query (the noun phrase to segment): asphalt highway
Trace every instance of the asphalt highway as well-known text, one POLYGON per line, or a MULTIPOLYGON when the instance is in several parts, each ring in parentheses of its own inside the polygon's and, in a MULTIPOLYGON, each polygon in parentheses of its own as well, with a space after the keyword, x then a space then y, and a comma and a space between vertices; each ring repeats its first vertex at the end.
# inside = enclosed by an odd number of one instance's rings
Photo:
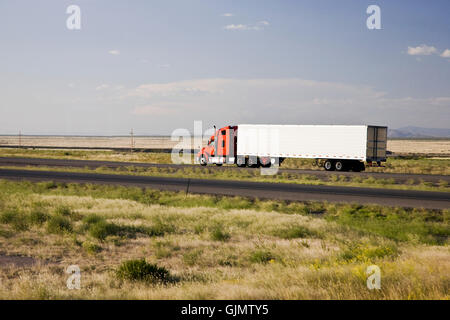
MULTIPOLYGON (((103 167, 114 168, 130 166, 141 167, 174 168, 187 167, 191 167, 194 165, 186 164, 162 164, 146 163, 124 162, 85 160, 47 159, 39 158, 26 158, 4 157, 0 157, 0 166, 38 166, 61 167, 83 167, 94 168, 103 167)), ((358 176, 362 178, 372 177, 376 179, 393 179, 398 183, 403 183, 413 178, 416 183, 420 181, 424 181, 436 183, 440 181, 445 181, 450 183, 450 176, 444 175, 389 173, 357 172, 330 172, 323 170, 284 169, 280 166, 279 171, 284 172, 309 175, 313 175, 323 180, 328 180, 331 175, 351 177, 358 176)), ((204 170, 208 169, 221 170, 235 170, 239 171, 254 170, 260 170, 257 168, 239 168, 235 166, 224 166, 218 167, 214 165, 210 165, 202 168, 199 164, 194 166, 204 170)))
POLYGON ((320 201, 371 204, 375 204, 387 206, 418 207, 433 209, 443 209, 450 208, 450 193, 407 190, 394 190, 390 189, 308 185, 279 183, 269 183, 222 180, 174 178, 108 174, 64 172, 24 170, 0 169, 0 179, 38 181, 50 181, 72 183, 84 183, 132 186, 190 193, 249 197, 253 198, 298 201, 320 201))

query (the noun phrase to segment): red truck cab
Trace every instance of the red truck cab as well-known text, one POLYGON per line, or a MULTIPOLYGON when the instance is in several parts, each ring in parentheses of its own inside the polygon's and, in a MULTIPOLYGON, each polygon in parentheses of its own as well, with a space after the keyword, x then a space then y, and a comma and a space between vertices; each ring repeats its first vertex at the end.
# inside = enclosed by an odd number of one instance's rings
POLYGON ((227 126, 220 129, 216 130, 214 135, 212 135, 208 141, 207 146, 203 147, 197 154, 197 162, 204 166, 208 164, 215 164, 219 166, 225 163, 228 164, 234 164, 236 160, 237 129, 239 128, 236 126, 227 126))

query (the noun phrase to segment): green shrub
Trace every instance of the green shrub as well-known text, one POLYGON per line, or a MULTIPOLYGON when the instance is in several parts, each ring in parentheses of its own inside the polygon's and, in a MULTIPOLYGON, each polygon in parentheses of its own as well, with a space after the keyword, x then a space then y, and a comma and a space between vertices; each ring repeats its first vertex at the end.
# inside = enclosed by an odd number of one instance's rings
POLYGON ((350 262, 372 262, 379 259, 386 257, 395 257, 398 255, 398 251, 397 247, 393 246, 383 246, 373 247, 366 245, 351 245, 340 254, 340 258, 345 261, 350 262))
POLYGON ((11 223, 15 220, 18 213, 17 211, 13 210, 7 210, 9 211, 2 212, 0 215, 0 223, 7 224, 11 223))
POLYGON ((275 230, 272 234, 276 236, 285 239, 305 238, 312 237, 317 237, 318 233, 307 228, 308 227, 302 226, 289 226, 291 227, 275 230))
POLYGON ((106 237, 113 236, 117 236, 129 238, 135 238, 137 234, 141 234, 149 236, 162 236, 166 233, 175 231, 175 228, 171 225, 165 224, 158 220, 154 225, 150 226, 123 226, 117 225, 113 223, 108 223, 105 218, 94 214, 90 214, 83 218, 83 225, 81 228, 82 231, 88 231, 88 234, 95 238, 103 241, 106 237))
POLYGON ((250 255, 250 261, 254 263, 263 263, 263 264, 275 259, 274 255, 268 250, 260 249, 255 251, 250 255))
POLYGON ((173 281, 174 278, 170 275, 170 272, 166 268, 157 266, 156 264, 151 264, 145 261, 145 259, 140 259, 138 260, 132 260, 124 261, 119 267, 116 272, 116 276, 120 279, 135 281, 140 281, 152 283, 165 283, 173 281))
POLYGON ((13 236, 13 232, 6 230, 0 228, 0 237, 9 238, 13 236))
POLYGON ((88 253, 93 254, 100 252, 102 250, 101 246, 98 245, 89 241, 86 241, 82 243, 82 246, 88 253))
POLYGON ((30 224, 41 225, 46 222, 49 218, 49 215, 39 210, 34 210, 30 213, 29 218, 30 224))
POLYGON ((16 210, 10 210, 3 212, 0 216, 0 222, 4 224, 8 224, 12 226, 12 228, 18 231, 23 231, 28 229, 28 224, 27 217, 22 213, 16 210))
POLYGON ((227 232, 223 230, 221 226, 215 226, 212 231, 211 234, 211 239, 215 241, 228 241, 231 237, 231 235, 227 232))
POLYGON ((55 213, 56 211, 56 214, 63 216, 70 216, 72 213, 71 209, 69 207, 62 205, 64 206, 59 206, 57 207, 55 213))
POLYGON ((120 228, 116 225, 112 223, 108 223, 105 221, 101 220, 100 222, 94 223, 90 225, 88 231, 89 235, 96 239, 103 240, 108 236, 116 235, 119 231, 120 228))
POLYGON ((393 240, 409 242, 409 241, 418 242, 435 245, 443 245, 448 243, 450 232, 445 219, 445 211, 439 210, 414 209, 404 208, 394 208, 373 206, 351 205, 344 205, 333 212, 329 212, 325 218, 329 221, 333 221, 360 231, 383 236, 393 240))
POLYGON ((140 228, 140 233, 144 233, 148 235, 149 236, 163 236, 164 234, 171 233, 175 232, 176 228, 173 225, 165 223, 158 219, 153 225, 149 227, 145 227, 145 229, 140 228))
POLYGON ((96 223, 101 222, 106 220, 102 217, 98 215, 94 214, 88 214, 90 215, 86 215, 82 220, 85 225, 95 224, 96 223))
POLYGON ((72 232, 73 228, 72 227, 71 221, 66 217, 60 215, 56 215, 51 217, 50 218, 47 222, 47 232, 49 233, 60 234, 68 232, 72 232))
POLYGON ((183 260, 186 265, 191 266, 195 265, 200 257, 202 255, 203 251, 199 249, 183 254, 183 260))

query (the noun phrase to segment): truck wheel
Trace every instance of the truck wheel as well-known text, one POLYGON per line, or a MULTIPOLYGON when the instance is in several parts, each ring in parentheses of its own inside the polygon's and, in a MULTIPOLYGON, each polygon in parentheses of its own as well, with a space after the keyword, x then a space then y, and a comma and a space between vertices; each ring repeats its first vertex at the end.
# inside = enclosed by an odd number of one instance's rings
POLYGON ((324 167, 326 171, 332 171, 334 170, 334 166, 332 161, 330 160, 326 160, 324 164, 324 167))
POLYGON ((251 168, 255 168, 259 167, 259 165, 258 161, 256 157, 249 157, 248 161, 247 162, 247 166, 251 168))
POLYGON ((345 167, 345 163, 342 161, 339 160, 335 162, 335 167, 336 171, 344 171, 345 167))
POLYGON ((261 157, 263 158, 259 158, 258 164, 259 163, 261 167, 266 168, 271 167, 271 158, 267 157, 261 157))
POLYGON ((364 162, 360 162, 359 165, 360 171, 365 171, 365 167, 366 169, 364 162))
POLYGON ((204 156, 202 155, 200 159, 200 163, 202 166, 206 166, 207 164, 207 162, 204 156))
POLYGON ((236 160, 236 165, 239 167, 246 167, 247 163, 247 158, 243 157, 238 157, 237 162, 236 160))
POLYGON ((351 170, 355 172, 360 172, 365 170, 365 168, 364 163, 358 161, 353 163, 352 162, 351 170))

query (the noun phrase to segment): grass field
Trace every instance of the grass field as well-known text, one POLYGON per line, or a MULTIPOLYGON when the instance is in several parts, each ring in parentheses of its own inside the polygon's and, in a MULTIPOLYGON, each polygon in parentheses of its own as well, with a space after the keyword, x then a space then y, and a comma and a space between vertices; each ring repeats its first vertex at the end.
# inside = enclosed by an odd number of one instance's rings
POLYGON ((11 261, 10 265, 0 264, 0 298, 25 299, 117 299, 361 299, 448 299, 450 290, 449 225, 450 210, 395 209, 382 207, 318 203, 295 203, 193 195, 120 187, 88 185, 0 181, 0 261, 11 261), (373 264, 381 267, 381 290, 367 290, 365 268, 373 264), (78 265, 81 270, 81 290, 70 290, 65 286, 68 275, 64 272, 69 265, 78 265))
MULTIPOLYGON (((155 163, 172 163, 171 154, 165 153, 122 152, 110 151, 62 150, 28 149, 16 149, 0 148, 0 156, 7 157, 28 157, 41 158, 64 159, 98 160, 103 161, 140 162, 155 163)), ((384 167, 381 168, 369 167, 365 170, 368 172, 406 173, 427 174, 433 174, 450 175, 450 158, 444 158, 408 157, 410 158, 389 158, 384 167)), ((304 159, 286 159, 280 168, 305 169, 318 169, 314 164, 314 160, 304 159)))

